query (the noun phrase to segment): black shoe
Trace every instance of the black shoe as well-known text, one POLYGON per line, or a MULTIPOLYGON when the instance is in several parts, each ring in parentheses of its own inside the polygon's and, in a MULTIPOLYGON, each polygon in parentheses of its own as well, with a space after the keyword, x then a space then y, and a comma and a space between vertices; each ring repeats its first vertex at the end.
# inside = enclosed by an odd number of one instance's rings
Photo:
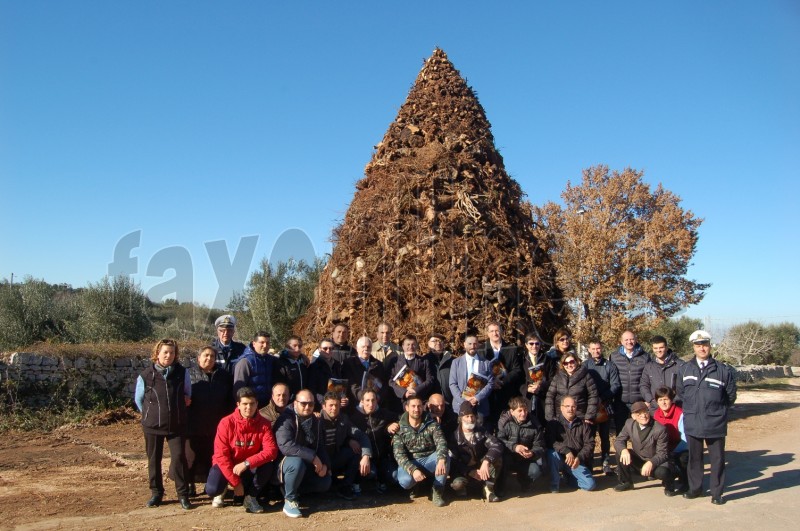
POLYGON ((183 510, 189 510, 193 507, 192 506, 189 501, 188 497, 180 497, 179 500, 180 505, 183 510))
POLYGON ((196 485, 193 483, 191 483, 189 489, 189 497, 195 497, 197 496, 196 485))
POLYGON ((632 483, 618 483, 614 488, 615 491, 620 492, 626 491, 635 489, 632 483))
POLYGON ((674 489, 668 488, 664 488, 664 492, 665 496, 670 497, 676 496, 678 494, 674 489))
POLYGON ((160 506, 162 502, 162 495, 154 495, 146 502, 146 507, 151 508, 160 506))
POLYGON ((702 490, 698 490, 694 491, 689 490, 682 495, 686 499, 694 499, 702 496, 702 490))
POLYGON ((346 500, 351 501, 355 499, 355 494, 351 485, 342 485, 337 491, 337 495, 342 498, 346 500))
POLYGON ((715 505, 722 505, 726 503, 724 499, 720 496, 716 497, 712 497, 711 503, 715 505))

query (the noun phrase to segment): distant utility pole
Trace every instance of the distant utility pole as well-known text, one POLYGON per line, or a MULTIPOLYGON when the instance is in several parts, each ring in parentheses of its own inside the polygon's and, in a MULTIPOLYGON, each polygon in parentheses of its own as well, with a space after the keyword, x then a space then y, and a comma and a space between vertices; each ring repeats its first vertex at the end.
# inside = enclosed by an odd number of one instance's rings
POLYGON ((12 271, 10 279, 10 285, 13 285, 14 275, 12 271))

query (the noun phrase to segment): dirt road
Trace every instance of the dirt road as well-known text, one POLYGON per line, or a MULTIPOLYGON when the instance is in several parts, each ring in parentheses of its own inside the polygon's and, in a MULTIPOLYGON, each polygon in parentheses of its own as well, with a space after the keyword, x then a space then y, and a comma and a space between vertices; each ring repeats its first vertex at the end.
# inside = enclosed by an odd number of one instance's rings
POLYGON ((520 496, 512 491, 504 501, 488 506, 479 500, 450 499, 448 507, 437 509, 425 499, 410 501, 400 493, 379 497, 367 493, 355 502, 345 502, 328 496, 304 499, 307 517, 297 521, 286 518, 275 504, 263 515, 246 515, 241 507, 211 508, 208 498, 198 498, 196 509, 186 512, 178 508, 171 483, 167 483, 167 504, 157 509, 143 508, 148 495, 142 436, 136 423, 119 423, 108 426, 63 429, 51 434, 6 434, 0 449, 0 529, 253 529, 276 525, 283 529, 497 529, 640 529, 658 525, 708 530, 756 528, 797 529, 796 517, 800 506, 800 472, 795 455, 800 446, 800 423, 796 422, 800 403, 800 382, 796 381, 740 392, 727 440, 727 505, 712 506, 708 497, 690 501, 681 497, 665 498, 658 482, 638 483, 635 491, 620 493, 613 492, 614 478, 600 478, 599 489, 591 493, 571 491, 554 494, 546 492, 544 479, 533 494, 520 496))

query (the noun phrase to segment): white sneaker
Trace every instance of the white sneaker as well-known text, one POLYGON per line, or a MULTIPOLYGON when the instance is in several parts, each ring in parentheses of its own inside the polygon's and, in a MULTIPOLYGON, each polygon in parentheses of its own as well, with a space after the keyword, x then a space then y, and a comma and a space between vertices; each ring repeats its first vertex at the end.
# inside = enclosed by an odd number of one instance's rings
POLYGON ((216 508, 220 508, 224 507, 225 504, 224 499, 224 494, 220 494, 220 495, 215 496, 212 501, 212 507, 216 508))

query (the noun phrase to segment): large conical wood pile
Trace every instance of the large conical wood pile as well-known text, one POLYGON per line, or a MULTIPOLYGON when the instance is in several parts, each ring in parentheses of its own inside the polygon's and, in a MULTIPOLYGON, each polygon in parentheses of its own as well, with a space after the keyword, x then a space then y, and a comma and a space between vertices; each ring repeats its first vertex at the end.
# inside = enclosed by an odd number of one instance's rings
POLYGON ((535 328, 547 337, 561 322, 561 304, 552 265, 534 237, 530 204, 522 199, 521 186, 507 175, 484 112, 475 95, 441 49, 437 49, 424 64, 406 100, 365 169, 365 177, 356 184, 356 193, 341 225, 333 231, 334 248, 308 313, 295 324, 295 331, 312 342, 328 335, 336 322, 349 322, 354 336, 364 333, 372 336, 382 320, 394 324, 397 333, 427 334, 437 330, 453 340, 470 328, 482 329, 489 319, 503 323, 510 334, 527 332, 535 328))

